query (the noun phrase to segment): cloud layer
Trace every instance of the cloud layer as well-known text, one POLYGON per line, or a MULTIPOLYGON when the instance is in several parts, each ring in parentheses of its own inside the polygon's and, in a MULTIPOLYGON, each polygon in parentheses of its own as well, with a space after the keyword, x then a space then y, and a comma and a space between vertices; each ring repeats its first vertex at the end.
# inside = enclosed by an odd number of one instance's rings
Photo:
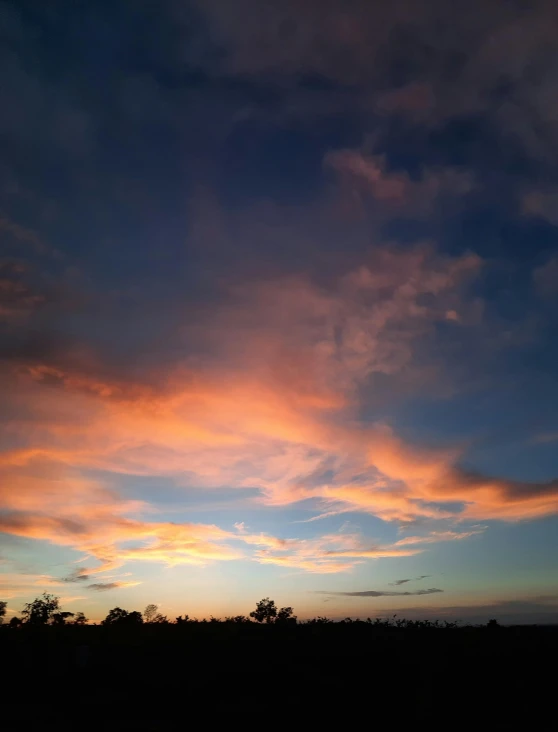
MULTIPOLYGON (((200 352, 159 371, 152 369, 134 380, 107 376, 107 368, 93 358, 65 368, 46 359, 7 361, 3 373, 9 418, 10 445, 0 456, 2 511, 0 529, 8 534, 53 542, 86 553, 101 563, 86 574, 111 570, 130 560, 199 564, 250 557, 260 563, 324 572, 341 572, 366 559, 415 555, 431 543, 468 539, 483 528, 450 529, 447 524, 497 519, 515 521, 547 515, 558 511, 558 483, 523 483, 467 473, 459 466, 460 448, 426 449, 407 443, 386 423, 359 420, 359 405, 375 374, 397 381, 421 369, 416 354, 436 332, 437 323, 461 329, 459 313, 467 311, 466 288, 481 266, 477 256, 446 257, 427 246, 405 249, 377 246, 367 263, 322 287, 303 276, 259 282, 231 290, 225 305, 210 309, 193 327, 187 323, 175 335, 177 345, 185 338, 199 346, 200 352), (153 508, 144 502, 124 499, 92 475, 92 471, 135 476, 163 476, 183 485, 257 490, 261 503, 271 507, 305 503, 314 510, 313 518, 349 512, 368 513, 390 523, 440 522, 425 535, 407 536, 388 546, 364 543, 353 536, 328 535, 312 540, 282 540, 195 523, 175 524, 145 518, 153 508)), ((76 571, 69 579, 77 582, 84 576, 76 571)), ((100 590, 102 582, 88 585, 100 590)))

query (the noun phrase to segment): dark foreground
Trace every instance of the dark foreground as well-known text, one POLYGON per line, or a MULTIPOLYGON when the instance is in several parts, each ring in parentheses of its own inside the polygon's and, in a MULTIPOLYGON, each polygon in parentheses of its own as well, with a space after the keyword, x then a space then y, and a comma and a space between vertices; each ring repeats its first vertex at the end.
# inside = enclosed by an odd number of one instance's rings
POLYGON ((558 627, 468 628, 387 628, 355 623, 278 626, 211 624, 166 625, 119 629, 97 626, 3 630, 0 634, 0 657, 2 661, 2 730, 164 730, 226 727, 243 730, 258 727, 322 728, 351 727, 402 729, 410 724, 427 724, 429 729, 558 729, 558 627))

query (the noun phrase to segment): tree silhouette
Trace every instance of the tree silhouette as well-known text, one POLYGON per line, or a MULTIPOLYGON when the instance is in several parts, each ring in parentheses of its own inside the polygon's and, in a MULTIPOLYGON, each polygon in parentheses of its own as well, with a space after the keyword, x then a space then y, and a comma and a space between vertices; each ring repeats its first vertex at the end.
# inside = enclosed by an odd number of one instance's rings
POLYGON ((130 611, 126 619, 126 625, 139 625, 143 623, 143 619, 142 614, 138 611, 130 611))
POLYGON ((158 606, 154 604, 148 604, 145 609, 143 615, 144 621, 151 624, 156 623, 167 623, 169 622, 167 617, 158 612, 158 606))
POLYGON ((151 623, 154 619, 157 614, 158 606, 154 604, 148 604, 145 609, 143 615, 145 623, 151 623))
POLYGON ((5 614, 6 616, 7 606, 7 602, 5 601, 0 601, 0 624, 2 624, 4 620, 5 614))
POLYGON ((274 601, 268 598, 264 598, 257 603, 256 609, 250 613, 250 617, 260 623, 265 623, 269 624, 274 623, 284 624, 289 623, 296 623, 296 616, 293 616, 293 607, 285 607, 278 609, 274 601))
POLYGON ((88 623, 88 619, 83 612, 80 612, 76 613, 72 622, 73 625, 84 625, 88 623))
POLYGON ((10 619, 9 623, 9 627, 15 628, 20 627, 23 623, 22 619, 14 616, 10 619))
POLYGON ((143 623, 143 618, 141 613, 137 611, 129 612, 118 607, 117 607, 110 610, 108 614, 101 624, 107 626, 115 625, 122 626, 131 626, 138 625, 143 623))
POLYGON ((74 617, 74 613, 66 611, 61 612, 53 613, 51 621, 53 625, 65 625, 68 618, 74 617))
POLYGON ((22 611, 23 621, 28 624, 38 626, 45 625, 53 621, 54 614, 60 614, 59 598, 44 592, 42 597, 36 598, 32 603, 27 603, 22 611))
POLYGON ((282 607, 277 613, 275 621, 277 623, 296 623, 297 617, 293 613, 293 607, 282 607))
POLYGON ((259 623, 273 623, 277 615, 277 608, 274 601, 268 598, 264 598, 257 603, 256 609, 250 613, 250 617, 254 618, 259 623))

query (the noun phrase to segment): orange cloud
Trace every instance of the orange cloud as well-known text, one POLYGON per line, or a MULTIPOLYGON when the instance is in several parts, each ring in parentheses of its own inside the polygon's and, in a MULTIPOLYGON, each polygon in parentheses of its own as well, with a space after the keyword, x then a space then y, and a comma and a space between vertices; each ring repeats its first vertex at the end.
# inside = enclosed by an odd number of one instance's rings
POLYGON ((305 540, 292 539, 278 540, 273 537, 257 536, 244 539, 249 543, 262 544, 265 548, 258 550, 255 555, 256 561, 266 564, 272 564, 284 567, 303 569, 310 572, 321 573, 337 573, 350 570, 362 560, 407 556, 412 556, 421 552, 421 549, 400 549, 396 545, 388 546, 372 545, 358 534, 342 532, 337 534, 328 534, 317 539, 305 540))
POLYGON ((0 595, 5 599, 9 599, 30 593, 36 592, 47 587, 62 585, 62 583, 49 575, 43 574, 28 574, 12 572, 2 572, 0 575, 0 595))
MULTIPOLYGON (((2 425, 6 448, 0 454, 0 531, 66 546, 97 559, 97 575, 131 560, 196 564, 241 558, 317 572, 342 572, 367 559, 415 554, 423 543, 464 538, 474 533, 440 531, 412 543, 408 538, 387 547, 329 535, 313 542, 286 540, 204 524, 175 524, 144 519, 155 507, 138 500, 125 500, 110 487, 88 477, 93 470, 116 474, 164 476, 181 485, 258 489, 261 501, 272 507, 306 501, 322 516, 353 511, 370 513, 387 522, 517 520, 558 512, 558 484, 534 485, 469 475, 459 468, 461 449, 427 450, 406 444, 386 424, 364 425, 358 420, 359 401, 373 374, 396 376, 412 370, 416 344, 450 313, 463 310, 462 287, 480 266, 476 256, 440 257, 429 246, 412 249, 379 248, 363 266, 342 275, 326 289, 302 277, 280 279, 234 290, 229 305, 177 333, 177 348, 183 340, 202 341, 204 357, 186 358, 169 369, 130 381, 112 376, 93 359, 82 359, 81 367, 20 359, 15 370, 4 366, 1 374, 7 418, 2 425)), ((450 327, 463 327, 455 318, 450 327)))
POLYGON ((434 531, 425 536, 409 536, 395 542, 394 546, 414 545, 421 544, 460 540, 483 533, 486 527, 480 527, 466 531, 457 532, 452 530, 442 531, 434 531))

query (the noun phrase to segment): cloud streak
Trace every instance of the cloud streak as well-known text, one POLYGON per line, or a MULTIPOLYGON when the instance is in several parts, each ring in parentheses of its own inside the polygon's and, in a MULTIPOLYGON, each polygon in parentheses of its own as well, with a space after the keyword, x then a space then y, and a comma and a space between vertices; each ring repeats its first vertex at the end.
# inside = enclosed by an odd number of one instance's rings
POLYGON ((72 571, 68 576, 63 578, 63 582, 72 583, 85 582, 90 580, 90 576, 87 569, 83 568, 79 568, 72 571))
POLYGON ((343 592, 333 591, 335 592, 323 591, 319 591, 319 594, 325 594, 333 596, 354 597, 368 598, 407 596, 418 596, 434 594, 443 592, 443 590, 436 588, 427 589, 412 591, 397 591, 369 590, 363 591, 343 592))
POLYGON ((410 582, 419 581, 426 578, 430 577, 432 575, 421 575, 421 576, 414 578, 408 578, 400 579, 396 580, 390 584, 394 586, 399 586, 410 582))
POLYGON ((102 592, 109 591, 114 589, 118 589, 130 587, 140 584, 139 582, 106 582, 104 583, 94 583, 87 585, 87 589, 93 590, 97 592, 102 592))

